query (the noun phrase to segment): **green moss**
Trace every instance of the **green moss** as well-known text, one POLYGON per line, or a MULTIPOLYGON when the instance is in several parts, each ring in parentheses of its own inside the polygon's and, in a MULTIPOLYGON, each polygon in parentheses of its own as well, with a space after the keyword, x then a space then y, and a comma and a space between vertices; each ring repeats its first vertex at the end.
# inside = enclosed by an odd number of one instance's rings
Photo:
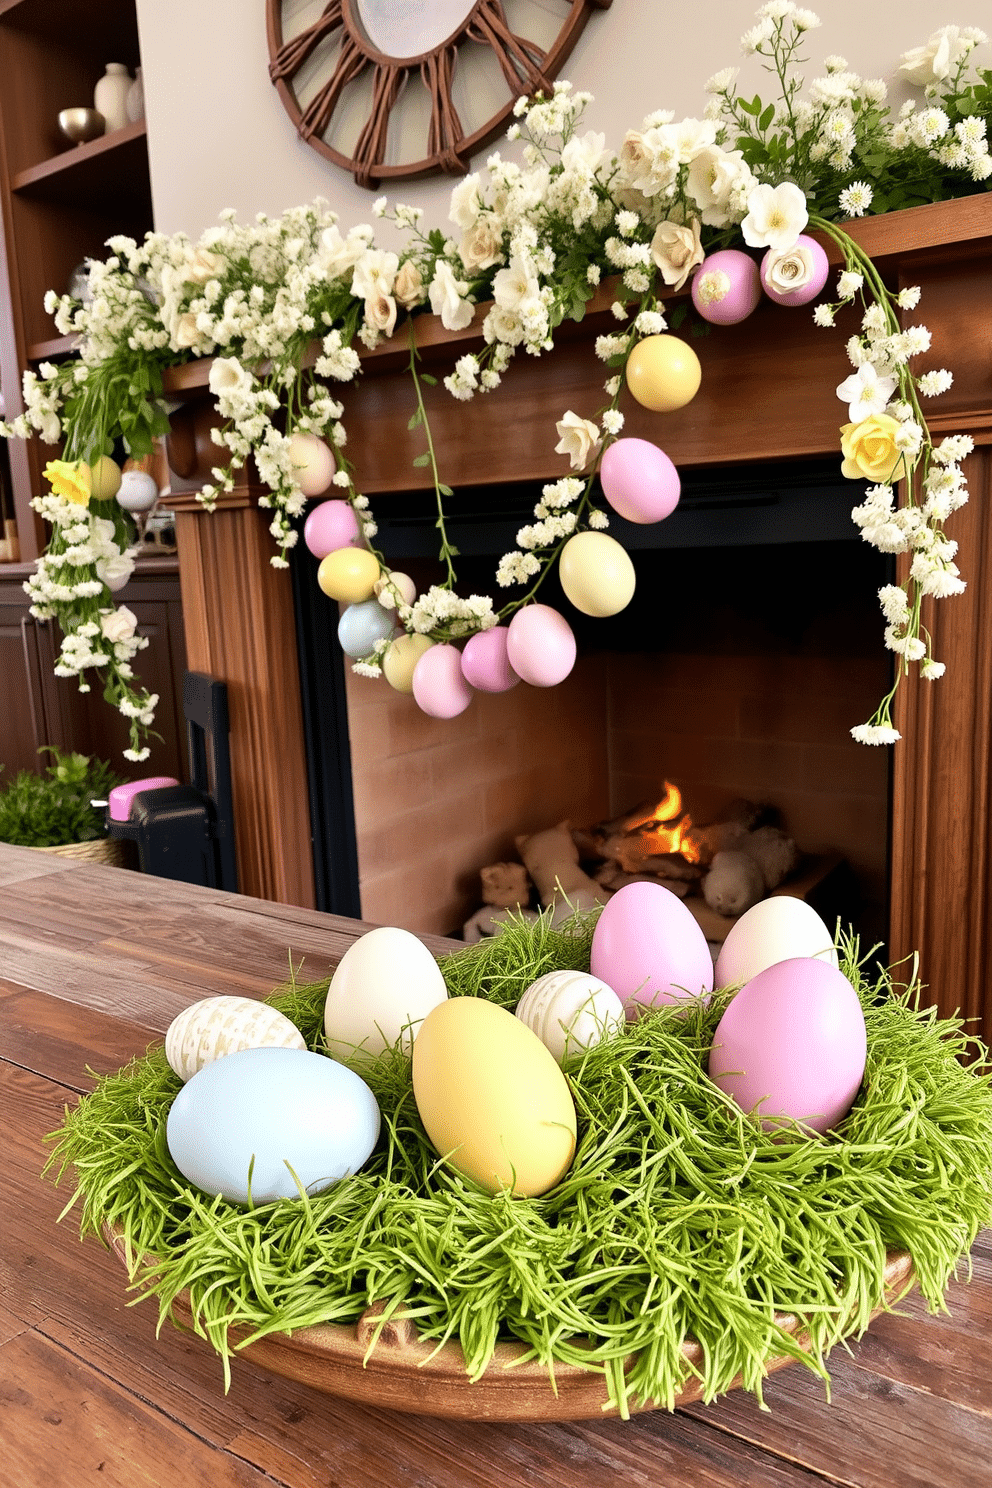
MULTIPOLYGON (((316 1196, 247 1210, 192 1190, 167 1156, 165 1118, 180 1084, 158 1049, 106 1079, 65 1118, 50 1166, 75 1169, 83 1236, 107 1222, 122 1229, 132 1258, 132 1281, 156 1295, 164 1318, 178 1292, 189 1287, 196 1326, 229 1362, 228 1328, 245 1325, 253 1337, 322 1322, 355 1321, 371 1302, 385 1298, 412 1316, 426 1339, 460 1341, 471 1376, 482 1373, 499 1338, 520 1339, 544 1363, 575 1362, 602 1370, 620 1410, 642 1397, 669 1404, 690 1371, 681 1346, 691 1336, 704 1347, 700 1372, 706 1400, 726 1390, 738 1373, 759 1398, 768 1357, 792 1353, 826 1379, 825 1352, 843 1336, 861 1331, 883 1299, 886 1250, 909 1250, 921 1290, 933 1310, 979 1229, 992 1220, 992 1082, 986 1065, 961 1060, 984 1052, 963 1035, 960 1024, 916 1007, 911 989, 866 985, 850 948, 845 968, 861 995, 868 1029, 868 1068, 858 1102, 836 1132, 823 1137, 798 1129, 774 1141, 707 1080, 705 1058, 730 991, 719 992, 708 1009, 659 1010, 566 1067, 579 1115, 579 1143, 573 1167, 555 1190, 540 1199, 491 1198, 437 1159, 418 1120, 407 1059, 386 1055, 368 1077, 382 1108, 384 1138, 362 1172, 316 1196), (813 1340, 807 1355, 774 1322, 775 1313, 796 1313, 813 1340)), ((542 921, 532 929, 525 924, 441 962, 452 995, 486 995, 510 1006, 536 976, 558 966, 588 965, 590 923, 563 934, 542 921)), ((299 1025, 310 1047, 321 1048, 325 983, 291 987, 271 999, 299 1025)))

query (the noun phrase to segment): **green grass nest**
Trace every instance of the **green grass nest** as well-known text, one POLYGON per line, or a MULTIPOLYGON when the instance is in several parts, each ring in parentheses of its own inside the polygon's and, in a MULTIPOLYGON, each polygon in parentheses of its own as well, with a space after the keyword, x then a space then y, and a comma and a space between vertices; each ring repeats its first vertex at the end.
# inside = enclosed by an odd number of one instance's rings
MULTIPOLYGON (((437 1159, 417 1118, 408 1059, 388 1054, 368 1078, 382 1109, 383 1135, 365 1169, 314 1197, 245 1209, 193 1190, 172 1163, 165 1144, 166 1116, 180 1085, 159 1047, 98 1084, 65 1118, 47 1169, 75 1168, 82 1236, 108 1223, 124 1233, 134 1286, 159 1298, 161 1326, 179 1292, 189 1289, 195 1328, 221 1353, 228 1379, 232 1325, 249 1329, 247 1340, 320 1323, 350 1323, 381 1299, 413 1317, 423 1339, 460 1342, 471 1377, 482 1374, 498 1340, 517 1339, 552 1371, 557 1360, 599 1369, 621 1414, 645 1398, 670 1406, 690 1372, 700 1374, 706 1400, 727 1390, 737 1375, 759 1398, 768 1358, 791 1353, 827 1380, 824 1355, 842 1336, 860 1334, 883 1301, 886 1250, 909 1250, 920 1289, 933 1311, 979 1230, 992 1221, 992 1079, 983 1048, 887 977, 871 985, 850 941, 841 964, 861 996, 868 1030, 868 1066, 857 1102, 836 1132, 822 1137, 799 1128, 773 1141, 709 1081, 704 1070, 715 1027, 732 993, 717 992, 709 1008, 661 1009, 565 1067, 579 1114, 575 1164, 555 1190, 538 1199, 491 1198, 437 1159), (795 1313, 812 1341, 808 1355, 775 1324, 775 1313, 795 1313), (681 1351, 690 1336, 703 1346, 702 1364, 693 1369, 681 1351)), ((588 969, 592 925, 578 920, 561 932, 543 920, 451 955, 440 963, 451 995, 480 995, 510 1007, 537 976, 560 967, 588 969)), ((270 998, 320 1050, 325 983, 291 985, 270 998)))

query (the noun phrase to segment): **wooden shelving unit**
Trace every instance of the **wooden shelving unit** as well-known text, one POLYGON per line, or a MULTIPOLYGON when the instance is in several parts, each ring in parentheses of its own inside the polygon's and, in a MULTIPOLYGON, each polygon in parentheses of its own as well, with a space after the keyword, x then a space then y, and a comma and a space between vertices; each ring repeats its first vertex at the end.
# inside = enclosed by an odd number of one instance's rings
MULTIPOLYGON (((144 121, 139 121, 81 146, 68 146, 58 129, 58 113, 66 107, 91 105, 94 88, 108 61, 123 62, 132 73, 140 60, 135 0, 0 0, 0 55, 3 59, 3 82, 0 91, 0 386, 9 418, 20 412, 22 371, 72 350, 73 339, 59 335, 43 304, 46 290, 65 291, 74 268, 88 257, 105 257, 107 237, 120 232, 141 239, 153 222, 144 121)), ((28 504, 41 487, 41 470, 56 451, 36 440, 10 443, 10 483, 24 560, 36 559, 44 544, 44 530, 28 504)))

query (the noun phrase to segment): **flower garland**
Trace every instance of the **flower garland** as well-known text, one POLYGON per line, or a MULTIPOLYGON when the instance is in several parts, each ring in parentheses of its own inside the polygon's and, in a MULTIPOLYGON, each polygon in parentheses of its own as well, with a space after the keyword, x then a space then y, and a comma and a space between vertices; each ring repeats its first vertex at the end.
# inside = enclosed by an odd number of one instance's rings
MULTIPOLYGON (((24 374, 25 413, 0 433, 65 440, 64 460, 48 466, 53 490, 32 503, 52 525, 51 541, 28 585, 36 616, 58 619, 63 632, 59 674, 101 673, 107 698, 133 721, 129 759, 142 760, 157 698, 132 686, 133 617, 110 597, 131 571, 124 522, 100 470, 119 439, 138 458, 168 426, 162 396, 162 370, 195 356, 213 357, 209 386, 226 424, 214 433, 219 461, 199 499, 210 509, 251 456, 266 487, 277 566, 285 567, 305 505, 306 438, 322 440, 333 459, 327 479, 354 513, 355 535, 374 560, 369 586, 391 619, 354 668, 375 677, 394 642, 393 619, 425 649, 501 626, 531 602, 550 567, 573 538, 608 527, 595 485, 604 455, 623 433, 619 400, 636 350, 670 329, 659 295, 691 288, 697 312, 717 321, 733 287, 721 251, 737 241, 766 252, 760 269, 765 290, 783 302, 807 303, 825 287, 827 260, 806 226, 834 240, 844 257, 834 301, 814 306, 815 324, 830 328, 847 306, 860 305, 861 329, 846 342, 853 373, 837 389, 850 414, 840 431, 844 476, 872 482, 852 514, 865 539, 884 552, 913 554, 907 580, 880 590, 887 646, 899 656, 896 684, 914 662, 930 681, 943 673, 921 621, 921 600, 963 590, 944 522, 968 498, 961 462, 973 446, 965 435, 933 443, 920 404, 951 386, 950 371, 914 375, 909 362, 931 344, 924 325, 902 329, 900 313, 916 307, 919 289, 893 294, 838 220, 980 191, 992 174, 987 132, 992 105, 992 70, 971 71, 971 53, 988 39, 978 29, 946 26, 901 59, 900 76, 924 91, 891 118, 883 81, 861 79, 836 55, 808 88, 796 70, 803 38, 820 20, 787 0, 769 0, 741 42, 776 79, 780 96, 768 105, 735 92, 736 68, 720 71, 705 85, 709 98, 702 120, 654 111, 611 152, 602 134, 578 131, 589 96, 560 81, 551 96, 519 100, 508 138, 522 141, 523 165, 496 154, 453 188, 449 218, 460 236, 422 229, 420 210, 379 199, 372 209, 407 235, 400 254, 378 247, 369 224, 343 232, 323 202, 243 226, 229 210, 195 245, 184 235, 110 238, 111 258, 90 264, 86 303, 50 294, 45 301, 61 333, 78 336, 78 358, 24 374), (606 276, 616 276, 616 332, 598 337, 595 350, 610 372, 595 420, 564 412, 555 448, 575 472, 544 487, 533 517, 496 568, 497 587, 525 590, 497 611, 490 596, 460 596, 443 503, 452 493, 441 477, 426 415, 413 333, 409 366, 417 402, 410 428, 424 427, 427 447, 414 463, 431 469, 446 579, 417 597, 373 544, 377 529, 347 457, 343 406, 327 385, 352 381, 361 369, 355 339, 371 349, 427 307, 451 331, 467 328, 484 302, 483 349, 459 357, 443 385, 459 401, 494 390, 518 350, 541 356, 564 318, 578 319, 606 276), (314 340, 321 344, 312 372, 303 367, 314 340)), ((851 730, 862 743, 891 743, 893 688, 870 721, 851 730)))

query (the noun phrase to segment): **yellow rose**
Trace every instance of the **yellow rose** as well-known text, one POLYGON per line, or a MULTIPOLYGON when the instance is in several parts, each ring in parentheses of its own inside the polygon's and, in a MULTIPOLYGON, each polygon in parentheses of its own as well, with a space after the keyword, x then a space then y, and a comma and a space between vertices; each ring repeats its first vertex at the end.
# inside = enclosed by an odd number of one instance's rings
POLYGON ((71 502, 85 507, 89 504, 91 492, 91 479, 89 467, 84 462, 71 462, 56 460, 48 463, 44 471, 44 477, 51 485, 54 493, 71 502))
POLYGON ((897 465, 905 458, 894 440, 901 426, 897 419, 883 413, 870 416, 857 424, 845 424, 840 430, 843 459, 842 475, 852 479, 864 479, 887 484, 894 478, 897 465))

